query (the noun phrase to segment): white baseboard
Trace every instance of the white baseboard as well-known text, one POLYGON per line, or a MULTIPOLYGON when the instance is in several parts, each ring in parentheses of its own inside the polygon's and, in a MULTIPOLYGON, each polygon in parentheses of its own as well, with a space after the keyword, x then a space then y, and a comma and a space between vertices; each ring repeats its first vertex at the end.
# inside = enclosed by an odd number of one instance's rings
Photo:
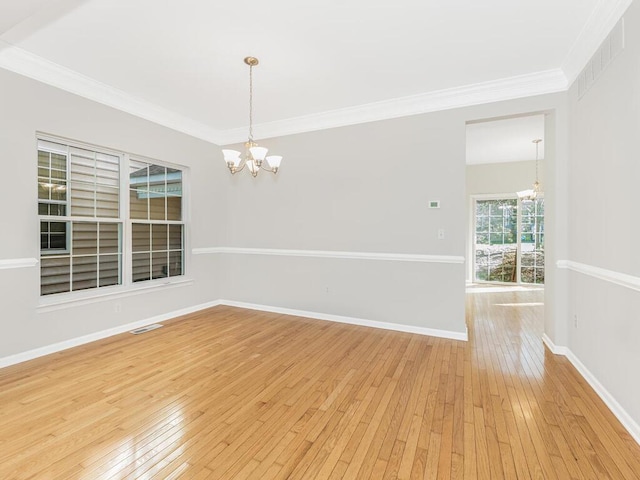
POLYGON ((567 347, 558 346, 554 344, 552 340, 548 337, 546 333, 542 336, 543 343, 549 348, 549 349, 553 354, 567 356, 569 351, 567 347))
POLYGON ((5 357, 0 359, 0 368, 2 368, 68 349, 119 334, 151 324, 160 322, 208 308, 220 305, 219 300, 185 308, 142 320, 115 327, 83 336, 27 351, 5 357))
MULTIPOLYGON (((148 325, 160 322, 208 308, 220 305, 225 305, 249 309, 356 325, 464 341, 468 340, 467 332, 463 333, 385 322, 307 311, 226 300, 218 300, 174 311, 153 317, 119 326, 98 332, 9 356, 0 359, 0 368, 6 367, 102 339, 148 325)), ((640 444, 640 427, 635 421, 568 347, 555 345, 545 333, 542 340, 552 353, 566 356, 627 430, 634 439, 640 444)))
POLYGON ((468 336, 467 332, 463 333, 429 328, 363 319, 322 313, 270 306, 227 300, 219 300, 220 304, 229 306, 282 314, 304 317, 341 323, 364 326, 369 327, 411 333, 464 341, 468 341, 468 336))
POLYGON ((556 346, 546 334, 543 334, 543 341, 552 353, 565 356, 604 402, 638 444, 640 444, 640 426, 617 401, 613 396, 598 380, 569 348, 564 346, 556 346))
POLYGON ((285 314, 371 327, 432 336, 457 340, 468 341, 467 333, 462 333, 405 325, 354 318, 313 312, 224 300, 217 300, 156 316, 61 342, 0 358, 0 368, 6 367, 102 339, 152 324, 160 322, 208 308, 220 305, 225 305, 269 312, 285 314))
POLYGON ((567 349, 567 357, 569 360, 609 408, 636 441, 640 445, 640 426, 617 401, 611 394, 586 367, 571 350, 567 349))
MULTIPOLYGON (((6 357, 0 359, 0 368, 20 363, 136 329, 151 324, 160 322, 215 306, 222 305, 310 318, 329 321, 376 328, 464 341, 468 340, 467 332, 463 333, 422 327, 385 322, 307 311, 226 300, 218 300, 186 308, 83 336, 6 357)), ((634 439, 640 444, 640 427, 635 421, 568 347, 555 345, 545 333, 542 340, 552 353, 566 356, 627 430, 634 439)))

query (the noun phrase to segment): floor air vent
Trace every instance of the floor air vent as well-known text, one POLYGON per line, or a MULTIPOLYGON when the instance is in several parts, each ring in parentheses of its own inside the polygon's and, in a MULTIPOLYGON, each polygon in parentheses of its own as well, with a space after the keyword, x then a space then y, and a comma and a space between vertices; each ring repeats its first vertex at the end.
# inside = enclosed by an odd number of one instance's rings
POLYGON ((136 329, 129 332, 129 333, 137 335, 137 334, 141 334, 159 328, 160 328, 164 325, 158 324, 153 324, 147 326, 136 329))

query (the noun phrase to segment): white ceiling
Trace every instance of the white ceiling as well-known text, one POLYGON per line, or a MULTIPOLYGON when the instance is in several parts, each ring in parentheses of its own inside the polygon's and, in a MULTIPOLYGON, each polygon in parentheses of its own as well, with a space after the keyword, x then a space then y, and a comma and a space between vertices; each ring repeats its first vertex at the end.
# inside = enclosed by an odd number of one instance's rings
MULTIPOLYGON (((470 165, 478 164, 510 162, 536 160, 536 147, 533 139, 544 139, 544 114, 527 116, 468 124, 466 130, 466 163, 470 165)), ((544 156, 544 140, 539 145, 538 159, 542 160, 544 156)))
POLYGON ((48 0, 22 0, 18 1, 3 1, 0 5, 0 34, 4 33, 30 17, 45 6, 48 0))
POLYGON ((225 2, 204 0, 0 0, 0 66, 218 143, 240 140, 247 133, 248 69, 241 60, 248 55, 257 56, 261 62, 254 72, 255 118, 257 137, 323 128, 566 89, 608 30, 622 13, 620 4, 632 0, 538 0, 532 3, 509 0, 286 0, 237 0, 225 2))

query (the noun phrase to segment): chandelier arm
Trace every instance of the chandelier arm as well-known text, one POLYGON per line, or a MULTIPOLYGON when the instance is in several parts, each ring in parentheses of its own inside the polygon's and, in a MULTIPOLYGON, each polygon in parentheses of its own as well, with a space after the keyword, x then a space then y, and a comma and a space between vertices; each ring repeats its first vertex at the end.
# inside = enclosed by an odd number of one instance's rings
POLYGON ((268 168, 263 166, 267 162, 262 162, 262 163, 259 168, 265 171, 272 173, 277 173, 277 171, 270 167, 268 168))
POLYGON ((239 165, 242 165, 239 167, 233 167, 233 169, 231 169, 231 173, 234 174, 240 172, 244 169, 246 165, 246 161, 243 159, 239 165))

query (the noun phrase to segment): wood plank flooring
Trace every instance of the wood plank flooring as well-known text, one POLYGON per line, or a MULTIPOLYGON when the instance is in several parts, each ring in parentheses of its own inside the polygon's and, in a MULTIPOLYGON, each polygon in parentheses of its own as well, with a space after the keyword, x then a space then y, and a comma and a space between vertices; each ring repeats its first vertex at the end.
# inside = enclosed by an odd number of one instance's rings
POLYGON ((125 334, 0 370, 0 479, 327 479, 640 479, 640 448, 566 359, 546 352, 541 341, 542 291, 468 294, 469 343, 226 307, 218 307, 170 321, 163 328, 138 336, 125 334))

